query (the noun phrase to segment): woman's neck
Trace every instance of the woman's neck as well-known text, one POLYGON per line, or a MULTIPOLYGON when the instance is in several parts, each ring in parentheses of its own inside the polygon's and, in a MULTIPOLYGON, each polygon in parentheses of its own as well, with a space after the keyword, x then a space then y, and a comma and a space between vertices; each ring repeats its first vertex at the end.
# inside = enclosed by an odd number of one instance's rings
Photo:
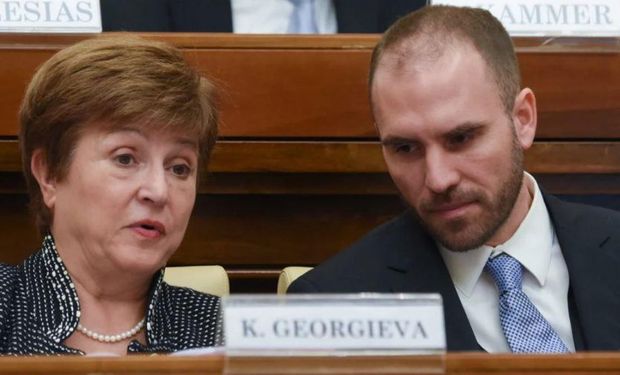
POLYGON ((114 303, 140 303, 146 299, 153 278, 153 274, 124 269, 118 265, 108 261, 105 257, 89 256, 94 251, 84 248, 90 245, 81 243, 79 239, 71 237, 66 238, 61 234, 54 233, 54 239, 56 246, 56 250, 60 256, 78 292, 79 299, 90 297, 102 303, 108 301, 114 303))
MULTIPOLYGON (((56 249, 61 258, 74 286, 78 297, 80 308, 79 323, 90 331, 106 335, 115 335, 128 331, 144 318, 147 310, 148 298, 150 287, 153 280, 153 275, 144 275, 139 273, 123 271, 105 264, 94 264, 78 249, 61 241, 56 241, 56 249)), ((145 330, 140 331, 137 335, 115 343, 106 343, 95 340, 76 330, 65 341, 65 345, 81 350, 87 353, 104 352, 122 355, 126 354, 127 346, 131 340, 136 339, 144 343, 146 339, 145 330)))

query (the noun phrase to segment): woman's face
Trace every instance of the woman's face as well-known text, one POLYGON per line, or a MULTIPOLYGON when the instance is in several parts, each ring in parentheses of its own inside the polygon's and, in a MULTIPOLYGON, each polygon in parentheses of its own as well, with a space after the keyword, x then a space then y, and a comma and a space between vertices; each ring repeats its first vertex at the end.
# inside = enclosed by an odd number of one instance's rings
POLYGON ((196 176, 198 165, 198 147, 195 139, 170 132, 154 132, 135 127, 128 127, 121 130, 105 131, 94 129, 86 130, 77 143, 67 177, 55 184, 52 195, 45 198, 53 213, 52 232, 56 239, 59 249, 69 246, 92 267, 104 270, 119 270, 151 274, 164 265, 181 243, 190 217, 196 194, 196 176))

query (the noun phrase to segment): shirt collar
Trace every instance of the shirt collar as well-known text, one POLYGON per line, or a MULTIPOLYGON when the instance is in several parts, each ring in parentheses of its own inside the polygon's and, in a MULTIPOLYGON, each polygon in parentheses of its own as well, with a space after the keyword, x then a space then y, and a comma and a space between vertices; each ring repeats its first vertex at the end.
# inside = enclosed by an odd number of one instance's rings
POLYGON ((504 243, 494 247, 484 245, 474 249, 463 252, 453 252, 438 243, 438 247, 455 285, 460 292, 469 297, 472 293, 483 271, 489 257, 502 253, 506 253, 518 260, 526 270, 530 272, 541 286, 545 285, 551 260, 551 251, 555 237, 553 227, 540 190, 535 179, 525 171, 526 186, 533 197, 531 205, 526 216, 512 237, 504 243))

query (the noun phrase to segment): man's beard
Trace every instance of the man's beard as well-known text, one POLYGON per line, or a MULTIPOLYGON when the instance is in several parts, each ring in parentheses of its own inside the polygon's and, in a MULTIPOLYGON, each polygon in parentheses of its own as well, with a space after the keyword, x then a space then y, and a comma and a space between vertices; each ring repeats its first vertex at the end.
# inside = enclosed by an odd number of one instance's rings
POLYGON ((488 197, 476 189, 462 189, 456 188, 441 194, 435 194, 429 199, 421 202, 419 209, 423 212, 427 212, 435 207, 452 202, 473 202, 482 208, 481 214, 474 218, 460 218, 436 224, 424 219, 419 212, 415 212, 419 220, 435 240, 451 251, 461 252, 477 248, 489 241, 501 226, 506 222, 512 211, 520 191, 523 180, 523 154, 513 130, 513 136, 510 172, 504 181, 500 181, 499 190, 495 196, 488 197))

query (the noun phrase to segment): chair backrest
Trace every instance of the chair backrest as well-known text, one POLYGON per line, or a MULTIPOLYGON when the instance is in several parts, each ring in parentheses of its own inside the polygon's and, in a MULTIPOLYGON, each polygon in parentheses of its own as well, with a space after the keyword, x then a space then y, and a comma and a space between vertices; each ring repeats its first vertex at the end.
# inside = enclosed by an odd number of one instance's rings
POLYGON ((230 290, 228 276, 224 268, 218 265, 208 265, 203 266, 186 266, 166 267, 164 277, 164 281, 171 285, 181 287, 187 287, 197 291, 218 296, 223 296, 228 295, 230 290))
POLYGON ((290 266, 284 268, 281 272, 279 276, 277 290, 277 294, 285 294, 287 290, 291 283, 304 274, 312 269, 312 267, 306 267, 290 266))

